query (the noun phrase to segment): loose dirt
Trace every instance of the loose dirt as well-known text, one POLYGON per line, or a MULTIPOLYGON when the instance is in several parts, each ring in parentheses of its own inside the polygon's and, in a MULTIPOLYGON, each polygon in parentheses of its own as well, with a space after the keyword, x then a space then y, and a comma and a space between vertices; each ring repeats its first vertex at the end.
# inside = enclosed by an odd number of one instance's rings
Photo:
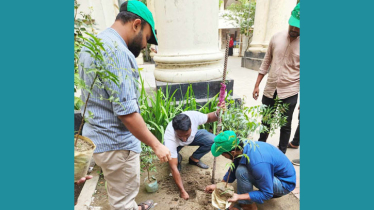
MULTIPOLYGON (((92 145, 85 141, 79 138, 78 137, 77 143, 75 147, 75 151, 80 152, 88 151, 89 150, 93 148, 93 145, 92 145)), ((75 138, 74 139, 75 141, 75 138)))

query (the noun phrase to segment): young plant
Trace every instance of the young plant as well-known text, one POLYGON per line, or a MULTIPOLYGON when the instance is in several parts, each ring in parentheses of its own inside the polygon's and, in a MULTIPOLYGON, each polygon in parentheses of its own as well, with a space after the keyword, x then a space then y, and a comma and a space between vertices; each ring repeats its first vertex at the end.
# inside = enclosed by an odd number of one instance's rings
POLYGON ((140 156, 141 164, 141 171, 144 172, 144 170, 147 171, 148 176, 147 177, 147 178, 150 184, 153 180, 157 179, 155 177, 150 175, 150 172, 157 172, 156 168, 153 161, 157 159, 157 158, 152 149, 148 146, 143 143, 141 143, 142 152, 140 156))
MULTIPOLYGON (((84 20, 92 20, 90 16, 86 16, 82 13, 81 15, 86 19, 77 19, 77 13, 79 5, 75 2, 75 20, 79 20, 76 25, 75 32, 75 37, 74 78, 74 90, 81 90, 82 98, 81 105, 84 105, 81 124, 77 133, 80 134, 85 120, 93 117, 93 113, 87 110, 87 103, 92 95, 93 88, 105 89, 109 96, 107 99, 102 96, 93 96, 103 100, 107 100, 111 102, 120 104, 117 96, 118 92, 104 84, 112 83, 118 86, 125 81, 120 81, 119 76, 121 74, 118 68, 113 65, 118 58, 115 57, 105 56, 105 54, 114 54, 114 49, 108 48, 104 48, 104 44, 101 39, 95 36, 95 34, 89 32, 81 25, 88 27, 84 20), (89 67, 85 67, 80 60, 81 53, 87 53, 91 57, 93 61, 89 67), (80 77, 83 76, 90 80, 89 85, 80 77), (88 111, 90 117, 86 118, 85 116, 86 111, 88 111), (79 74, 78 69, 81 69, 81 75, 79 74)), ((78 138, 77 134, 74 145, 76 146, 78 138)), ((92 32, 95 32, 92 27, 92 32)), ((93 24, 91 21, 91 28, 93 24)))
MULTIPOLYGON (((283 104, 277 97, 275 100, 275 105, 272 107, 267 107, 266 105, 262 105, 250 107, 244 107, 244 98, 242 104, 235 104, 233 100, 229 101, 230 106, 222 116, 222 130, 231 130, 236 133, 237 138, 233 144, 234 148, 240 150, 244 149, 241 146, 237 145, 238 141, 242 141, 244 146, 248 144, 255 149, 258 146, 255 142, 253 146, 252 143, 247 139, 252 137, 254 133, 259 132, 257 133, 270 132, 267 128, 261 124, 261 119, 258 118, 262 117, 263 122, 270 125, 271 135, 274 134, 274 130, 286 124, 287 120, 287 116, 285 114, 288 108, 288 104, 283 104)), ((235 168, 234 161, 235 157, 232 155, 232 162, 230 166, 229 174, 227 180, 228 181, 231 171, 235 168)), ((250 160, 246 154, 243 154, 236 157, 236 158, 240 158, 244 156, 249 162, 250 160)), ((227 181, 226 184, 227 187, 227 181)))
MULTIPOLYGON (((74 90, 75 94, 78 90, 80 84, 78 84, 79 78, 78 70, 79 53, 80 53, 82 48, 85 41, 84 36, 86 32, 88 32, 92 34, 96 34, 97 29, 95 25, 95 21, 93 20, 91 16, 92 8, 90 13, 86 14, 82 12, 80 12, 78 17, 78 9, 80 5, 81 4, 78 4, 76 0, 74 0, 74 8, 75 12, 74 17, 74 78, 75 76, 74 83, 74 90)), ((74 96, 74 108, 75 110, 79 110, 84 103, 83 102, 80 97, 74 96)))
POLYGON ((270 107, 263 108, 261 111, 262 121, 267 124, 270 125, 270 129, 266 129, 268 128, 262 126, 263 132, 268 132, 272 135, 274 134, 276 129, 283 126, 287 123, 287 116, 285 116, 285 114, 288 110, 288 108, 289 104, 285 103, 283 103, 276 95, 274 106, 270 107))

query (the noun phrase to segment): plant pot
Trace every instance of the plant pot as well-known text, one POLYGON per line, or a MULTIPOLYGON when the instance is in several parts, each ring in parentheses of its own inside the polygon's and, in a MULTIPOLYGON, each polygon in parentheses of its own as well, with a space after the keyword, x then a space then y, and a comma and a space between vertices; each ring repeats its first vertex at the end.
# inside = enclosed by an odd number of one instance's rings
POLYGON ((226 182, 221 182, 216 185, 216 189, 213 191, 212 196, 212 205, 217 208, 220 209, 225 209, 227 208, 232 204, 226 200, 232 197, 234 193, 234 187, 228 184, 226 188, 226 182))
POLYGON ((74 182, 78 181, 79 180, 87 175, 87 173, 93 153, 96 147, 95 145, 89 138, 82 136, 78 135, 78 140, 77 147, 74 147, 74 182), (79 148, 79 151, 76 149, 79 148))
POLYGON ((152 193, 157 191, 158 190, 158 186, 157 179, 156 180, 153 176, 152 179, 153 181, 150 182, 148 179, 148 177, 147 177, 144 182, 145 186, 147 192, 152 193))

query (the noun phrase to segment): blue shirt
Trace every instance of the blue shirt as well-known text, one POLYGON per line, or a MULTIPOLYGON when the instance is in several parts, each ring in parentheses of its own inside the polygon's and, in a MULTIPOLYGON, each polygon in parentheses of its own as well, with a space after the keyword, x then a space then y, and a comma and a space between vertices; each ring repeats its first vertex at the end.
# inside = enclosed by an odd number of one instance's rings
MULTIPOLYGON (((251 141, 243 149, 243 154, 246 154, 250 160, 249 164, 245 157, 235 159, 234 161, 235 167, 234 171, 230 174, 229 183, 232 183, 236 178, 235 173, 237 168, 239 164, 247 166, 248 172, 252 174, 256 181, 256 187, 260 190, 248 192, 251 200, 257 203, 263 203, 263 201, 267 200, 273 197, 273 178, 276 177, 280 180, 284 188, 290 191, 294 190, 296 183, 296 173, 294 168, 292 164, 288 158, 277 148, 270 144, 264 142, 256 141, 257 142, 251 141), (258 147, 256 145, 257 143, 258 147)), ((227 180, 228 172, 227 172, 223 179, 223 180, 227 180)))
MULTIPOLYGON (((109 64, 108 68, 111 72, 118 76, 120 81, 120 87, 112 82, 104 83, 105 89, 102 89, 95 86, 89 99, 85 116, 87 119, 89 116, 89 111, 93 113, 93 118, 89 119, 84 125, 82 134, 92 140, 96 146, 94 153, 100 153, 115 150, 130 150, 140 154, 141 150, 140 141, 134 137, 117 116, 126 115, 136 112, 140 112, 138 103, 139 89, 138 91, 137 81, 139 77, 137 64, 134 56, 129 50, 127 45, 120 35, 113 28, 108 28, 96 36, 102 40, 106 52, 104 53, 105 59, 109 64), (119 98, 119 103, 107 101, 110 96, 114 96, 115 98, 119 98), (110 89, 115 90, 117 93, 112 94, 110 89), (101 95, 104 100, 100 100, 101 95)), ((83 48, 79 56, 79 60, 85 69, 90 67, 95 61, 88 52, 84 52, 87 48, 83 48)), ((85 81, 86 85, 92 84, 93 78, 93 74, 85 73, 81 65, 79 68, 79 75, 85 81)), ((85 102, 88 91, 82 91, 81 99, 85 102)), ((84 109, 82 105, 82 114, 84 109)))

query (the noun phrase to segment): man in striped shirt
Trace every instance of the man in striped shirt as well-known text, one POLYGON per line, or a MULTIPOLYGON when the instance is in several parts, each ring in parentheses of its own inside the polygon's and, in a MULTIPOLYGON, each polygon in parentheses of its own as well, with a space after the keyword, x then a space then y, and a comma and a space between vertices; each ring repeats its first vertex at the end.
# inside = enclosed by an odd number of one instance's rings
MULTIPOLYGON (((292 12, 289 21, 289 29, 278 33, 272 37, 260 69, 253 93, 253 98, 257 100, 259 93, 259 86, 264 76, 268 73, 267 83, 264 90, 264 94, 262 99, 262 103, 268 106, 274 106, 277 95, 282 102, 283 103, 289 103, 289 108, 286 114, 287 118, 287 124, 281 127, 280 135, 279 148, 284 154, 286 152, 291 133, 291 125, 293 112, 297 103, 299 90, 300 90, 300 2, 292 12)), ((261 133, 260 136, 259 141, 266 141, 268 137, 269 133, 261 133)), ((269 125, 263 122, 263 125, 269 128, 269 125)))
MULTIPOLYGON (((97 165, 101 166, 105 178, 107 182, 108 198, 111 210, 130 210, 151 209, 154 201, 149 200, 139 205, 134 201, 139 191, 140 181, 140 162, 139 155, 141 151, 140 141, 150 146, 161 161, 166 162, 170 160, 170 151, 151 134, 139 112, 138 99, 139 93, 137 85, 138 75, 138 69, 135 58, 147 46, 147 42, 153 44, 157 44, 157 39, 154 30, 154 21, 151 13, 145 5, 139 1, 126 1, 122 6, 113 25, 96 36, 103 42, 105 50, 104 55, 111 65, 106 66, 110 71, 117 76, 121 82, 119 86, 111 82, 104 82, 105 88, 99 88, 95 86, 87 104, 87 109, 93 114, 93 118, 88 118, 89 114, 85 116, 88 120, 83 129, 83 135, 91 139, 97 145, 93 157, 97 165), (120 101, 114 102, 107 100, 112 95, 120 101)), ((85 80, 86 85, 92 84, 92 76, 85 72, 95 61, 83 47, 80 57, 83 67, 79 68, 80 77, 85 80)), ((85 101, 87 93, 82 93, 82 100, 85 101)))

